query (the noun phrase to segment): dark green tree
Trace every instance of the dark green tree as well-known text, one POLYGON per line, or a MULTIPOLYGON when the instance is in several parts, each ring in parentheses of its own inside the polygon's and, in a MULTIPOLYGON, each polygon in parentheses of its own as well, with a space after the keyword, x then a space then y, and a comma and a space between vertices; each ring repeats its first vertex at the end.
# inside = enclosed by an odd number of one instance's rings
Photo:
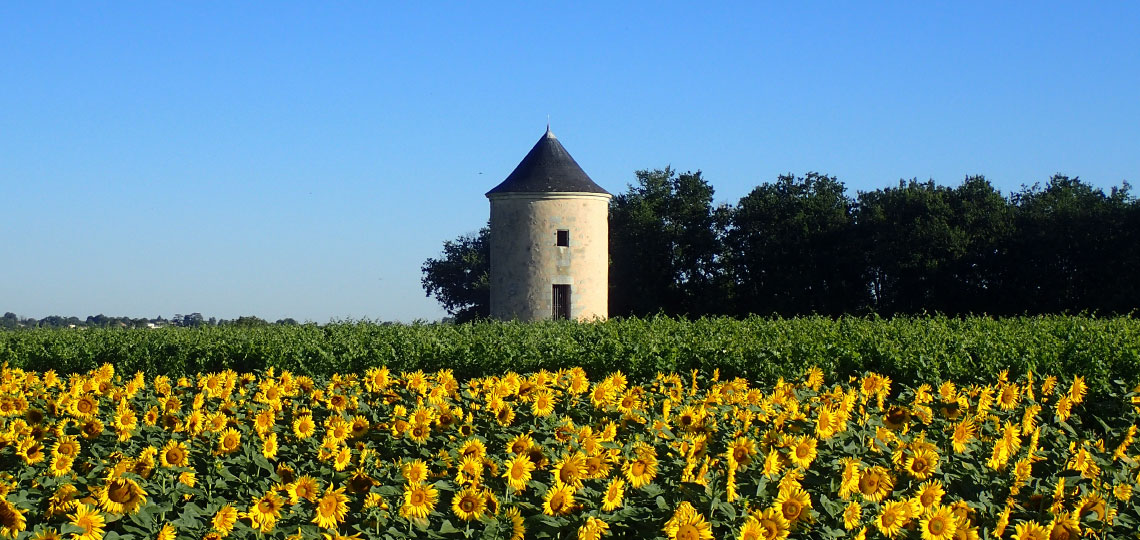
POLYGON ((810 173, 801 177, 782 175, 775 182, 763 184, 741 199, 731 213, 731 225, 725 241, 730 254, 729 265, 736 281, 735 292, 738 313, 777 314, 788 316, 815 313, 831 315, 854 312, 867 305, 866 290, 862 281, 862 261, 852 241, 853 203, 846 195, 845 186, 834 177, 810 173))
POLYGON ((490 264, 489 227, 485 226, 475 234, 464 235, 444 243, 442 256, 438 258, 429 258, 421 267, 423 274, 421 281, 427 296, 434 296, 449 314, 455 317, 455 322, 465 322, 489 316, 490 293, 489 276, 490 264))
POLYGON ((858 193, 855 234, 864 252, 866 278, 873 309, 880 314, 917 313, 924 311, 938 311, 937 298, 942 279, 952 272, 952 263, 964 254, 967 243, 966 235, 955 223, 952 189, 929 182, 911 181, 900 181, 898 187, 858 193))
POLYGON ((1127 312, 1140 306, 1135 275, 1137 259, 1136 202, 1129 194, 1128 183, 1107 193, 1075 178, 1055 174, 1044 186, 1025 187, 1015 195, 1017 232, 1010 249, 1008 280, 1011 290, 1011 303, 1033 313, 1073 311, 1127 312))
POLYGON ((668 167, 662 169, 636 171, 636 184, 630 185, 628 191, 613 198, 610 205, 610 316, 659 314, 694 316, 722 312, 726 309, 727 284, 722 267, 722 233, 728 214, 727 209, 715 207, 713 203, 714 190, 698 171, 679 174, 668 167))

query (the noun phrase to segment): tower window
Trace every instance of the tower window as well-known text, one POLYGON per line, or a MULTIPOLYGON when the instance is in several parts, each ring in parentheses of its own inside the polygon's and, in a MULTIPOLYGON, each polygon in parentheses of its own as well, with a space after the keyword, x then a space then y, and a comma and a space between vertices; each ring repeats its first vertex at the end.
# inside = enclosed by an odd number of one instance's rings
POLYGON ((556 245, 562 247, 569 247, 569 230, 561 229, 557 230, 556 237, 556 245))
POLYGON ((569 319, 571 315, 571 286, 563 284, 554 284, 552 291, 552 318, 556 320, 569 319))

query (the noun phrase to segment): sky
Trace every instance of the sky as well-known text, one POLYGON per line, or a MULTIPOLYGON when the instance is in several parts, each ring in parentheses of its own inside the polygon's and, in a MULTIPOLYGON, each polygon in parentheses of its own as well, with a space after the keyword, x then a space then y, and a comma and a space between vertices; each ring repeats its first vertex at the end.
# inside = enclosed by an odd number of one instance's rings
POLYGON ((195 313, 222 318, 252 315, 271 320, 437 320, 446 314, 419 284, 424 260, 440 255, 443 242, 478 230, 490 213, 485 193, 505 178, 545 131, 546 123, 594 181, 614 194, 625 192, 639 169, 700 170, 716 191, 716 203, 731 203, 781 174, 819 172, 839 177, 851 196, 913 178, 955 186, 968 175, 983 174, 1005 194, 1064 173, 1106 189, 1140 178, 1140 2, 963 2, 715 2, 467 2, 47 2, 0 2, 0 309, 26 317, 95 315, 150 317, 195 313))

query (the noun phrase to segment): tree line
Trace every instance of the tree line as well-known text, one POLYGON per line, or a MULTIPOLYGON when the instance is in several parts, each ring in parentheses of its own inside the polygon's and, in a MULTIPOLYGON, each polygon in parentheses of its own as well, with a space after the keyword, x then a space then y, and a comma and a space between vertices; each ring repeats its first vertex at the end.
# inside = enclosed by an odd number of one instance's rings
POLYGON ((84 319, 73 316, 52 315, 39 319, 19 316, 12 312, 5 312, 0 318, 0 329, 9 330, 42 328, 47 329, 74 328, 145 328, 168 327, 250 327, 276 325, 285 326, 301 324, 291 318, 280 319, 273 323, 255 316, 241 316, 235 319, 219 319, 215 317, 204 318, 201 314, 196 312, 187 315, 177 314, 170 320, 160 316, 154 318, 98 315, 88 316, 84 319))
MULTIPOLYGON (((1140 308, 1140 205, 1127 182, 1106 192, 1076 178, 1060 175, 1005 196, 982 176, 969 176, 956 187, 909 179, 894 186, 851 194, 837 177, 820 174, 786 175, 758 186, 734 204, 714 204, 714 189, 699 171, 680 173, 669 168, 636 171, 636 181, 610 202, 610 316, 799 315, 879 314, 884 316, 921 313, 1011 315, 1077 312, 1126 315, 1140 308)), ((486 316, 489 299, 489 229, 445 242, 441 257, 428 259, 422 266, 424 290, 460 321, 486 316)))

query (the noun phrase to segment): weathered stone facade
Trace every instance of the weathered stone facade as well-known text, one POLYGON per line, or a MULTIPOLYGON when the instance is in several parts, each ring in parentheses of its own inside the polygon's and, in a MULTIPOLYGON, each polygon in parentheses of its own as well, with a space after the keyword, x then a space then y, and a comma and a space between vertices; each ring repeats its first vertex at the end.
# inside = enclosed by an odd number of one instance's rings
POLYGON ((491 293, 490 310, 492 317, 505 320, 516 319, 526 321, 549 319, 553 316, 552 285, 571 285, 570 317, 578 320, 605 319, 608 313, 608 207, 610 195, 594 193, 505 193, 490 196, 491 211, 490 226, 491 293), (559 229, 568 232, 568 246, 562 247, 556 244, 559 229))

